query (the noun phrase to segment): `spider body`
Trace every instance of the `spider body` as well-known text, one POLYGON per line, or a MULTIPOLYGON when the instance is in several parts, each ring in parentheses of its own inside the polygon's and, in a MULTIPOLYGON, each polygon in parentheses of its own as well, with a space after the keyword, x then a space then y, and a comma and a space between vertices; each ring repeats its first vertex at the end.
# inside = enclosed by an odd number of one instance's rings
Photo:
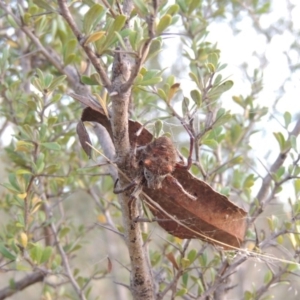
POLYGON ((196 198, 188 193, 175 178, 171 175, 176 168, 180 168, 189 169, 191 164, 191 159, 193 143, 193 139, 191 139, 191 148, 187 166, 182 165, 184 164, 178 162, 178 152, 170 138, 163 136, 156 139, 147 145, 140 147, 136 147, 136 139, 133 143, 132 150, 130 157, 132 171, 130 170, 133 180, 129 185, 123 188, 119 189, 116 188, 116 181, 114 192, 117 193, 121 193, 129 189, 133 189, 131 196, 132 199, 136 199, 146 184, 149 189, 158 189, 162 188, 162 183, 167 176, 170 182, 170 180, 183 192, 194 201, 196 198))
POLYGON ((161 188, 162 182, 166 176, 174 171, 178 158, 176 149, 170 138, 163 136, 156 139, 151 143, 146 146, 143 150, 141 156, 141 160, 143 168, 143 173, 146 180, 148 188, 158 189, 161 188))

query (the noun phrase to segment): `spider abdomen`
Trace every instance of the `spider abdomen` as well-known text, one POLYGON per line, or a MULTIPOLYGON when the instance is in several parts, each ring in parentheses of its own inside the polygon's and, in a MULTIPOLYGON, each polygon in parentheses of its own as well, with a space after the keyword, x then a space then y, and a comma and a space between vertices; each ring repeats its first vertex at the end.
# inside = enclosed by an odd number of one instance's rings
POLYGON ((143 158, 143 164, 146 169, 155 175, 166 175, 174 171, 177 159, 177 153, 173 143, 168 137, 163 136, 156 139, 151 143, 147 145, 144 151, 143 158))

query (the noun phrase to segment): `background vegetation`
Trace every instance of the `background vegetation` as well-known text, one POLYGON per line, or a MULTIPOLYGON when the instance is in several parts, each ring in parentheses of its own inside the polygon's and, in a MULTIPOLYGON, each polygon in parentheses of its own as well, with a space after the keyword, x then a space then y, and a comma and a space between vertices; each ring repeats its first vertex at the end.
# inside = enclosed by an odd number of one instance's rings
MULTIPOLYGON (((299 76, 299 32, 290 18, 281 18, 267 27, 261 25, 261 19, 272 11, 272 1, 201 0, 154 1, 52 1, 37 0, 33 1, 0 1, 0 73, 1 129, 0 268, 1 272, 0 299, 85 299, 180 299, 297 299, 299 290, 299 215, 300 211, 299 144, 300 120, 295 98, 295 106, 288 111, 281 111, 277 106, 284 97, 286 85, 299 76), (131 118, 140 122, 156 135, 169 132, 181 153, 187 158, 189 141, 180 121, 190 122, 196 143, 191 172, 249 212, 248 227, 243 250, 227 252, 199 240, 181 240, 167 234, 154 223, 142 224, 141 231, 131 232, 123 203, 127 201, 125 195, 116 196, 113 192, 115 169, 110 166, 95 167, 96 163, 105 161, 99 153, 94 153, 90 161, 79 145, 76 129, 82 110, 82 105, 70 96, 71 92, 100 101, 101 106, 115 113, 118 97, 123 95, 131 118), (226 77, 226 61, 222 61, 222 49, 210 42, 209 26, 220 21, 231 23, 234 33, 245 15, 250 19, 258 36, 263 35, 268 43, 276 36, 288 32, 293 41, 286 57, 289 74, 285 82, 278 87, 270 108, 261 106, 260 96, 263 91, 263 72, 267 62, 264 53, 256 55, 260 65, 252 72, 246 61, 242 67, 250 93, 231 94, 232 80, 226 77), (280 123, 280 132, 265 131, 265 148, 273 138, 278 145, 269 149, 270 155, 265 162, 259 157, 254 157, 251 149, 260 146, 253 136, 263 129, 267 117, 280 123), (142 264, 138 266, 125 237, 129 234, 136 234, 138 250, 146 256, 141 256, 142 264), (148 266, 148 255, 151 271, 146 267, 139 275, 151 283, 146 291, 135 287, 129 279, 139 273, 139 267, 148 266), (121 70, 119 76, 113 66, 121 52, 125 54, 125 62, 137 73, 121 70), (183 77, 188 77, 190 83, 178 91, 171 87, 183 77), (120 82, 129 84, 123 94, 114 95, 114 89, 120 82), (178 40, 180 44, 179 51, 166 47, 170 38, 178 40), (162 58, 170 53, 175 58, 172 66, 165 65, 162 58), (227 103, 238 113, 231 113, 227 103)), ((95 146, 112 158, 114 150, 108 147, 101 128, 91 124, 88 128, 95 146)), ((115 143, 117 155, 129 148, 116 139, 115 143)), ((293 15, 294 5, 287 0, 287 9, 293 15)))

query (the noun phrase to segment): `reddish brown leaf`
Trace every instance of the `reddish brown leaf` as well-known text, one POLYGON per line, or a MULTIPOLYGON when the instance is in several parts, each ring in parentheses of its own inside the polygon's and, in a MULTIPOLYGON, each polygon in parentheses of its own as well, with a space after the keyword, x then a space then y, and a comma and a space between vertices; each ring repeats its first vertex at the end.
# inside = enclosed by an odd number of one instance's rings
POLYGON ((179 267, 174 256, 172 252, 170 252, 166 254, 167 259, 170 261, 175 269, 179 270, 179 267))
POLYGON ((88 156, 90 159, 91 157, 91 148, 87 143, 91 144, 91 141, 88 133, 82 121, 81 121, 77 124, 77 128, 76 128, 79 139, 80 142, 83 149, 88 156))
POLYGON ((107 257, 108 263, 107 268, 107 272, 110 273, 111 273, 112 269, 112 263, 109 257, 107 257))
MULTIPOLYGON (((209 185, 195 177, 188 171, 183 169, 176 169, 171 176, 167 176, 162 183, 162 188, 158 189, 150 189, 145 186, 143 190, 155 203, 159 204, 163 211, 153 205, 149 205, 152 212, 156 217, 163 221, 158 221, 159 225, 171 234, 182 239, 191 238, 198 238, 216 245, 220 245, 225 249, 231 249, 231 247, 240 247, 244 238, 246 227, 246 221, 247 213, 233 203, 226 197, 213 190, 209 185), (197 198, 193 201, 186 192, 197 198), (174 177, 180 184, 175 184, 174 177), (180 185, 183 187, 184 191, 180 189, 180 185)), ((112 137, 112 132, 109 120, 103 113, 89 108, 83 110, 82 121, 92 121, 97 122, 104 126, 112 137)), ((152 141, 153 137, 149 131, 143 128, 142 132, 138 138, 138 145, 147 145, 152 141)), ((129 120, 129 134, 131 143, 135 134, 142 126, 140 123, 129 120)), ((149 199, 145 201, 149 203, 149 199)))

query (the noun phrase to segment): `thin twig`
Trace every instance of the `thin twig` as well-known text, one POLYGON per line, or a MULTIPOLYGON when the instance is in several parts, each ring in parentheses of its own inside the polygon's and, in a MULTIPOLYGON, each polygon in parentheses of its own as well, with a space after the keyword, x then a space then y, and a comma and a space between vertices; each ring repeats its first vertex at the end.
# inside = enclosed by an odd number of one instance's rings
POLYGON ((66 1, 64 0, 58 0, 58 4, 60 9, 61 14, 68 24, 82 47, 89 58, 94 67, 100 76, 101 79, 104 87, 105 87, 109 90, 111 86, 111 82, 99 60, 96 55, 90 47, 91 46, 85 45, 85 40, 86 40, 83 35, 80 31, 75 22, 69 10, 69 8, 66 1))

